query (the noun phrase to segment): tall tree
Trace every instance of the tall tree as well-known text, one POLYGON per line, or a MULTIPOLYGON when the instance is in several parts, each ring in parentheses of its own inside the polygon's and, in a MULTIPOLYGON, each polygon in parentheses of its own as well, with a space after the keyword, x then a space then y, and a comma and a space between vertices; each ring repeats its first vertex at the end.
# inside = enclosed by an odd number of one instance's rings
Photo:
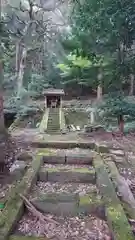
POLYGON ((2 86, 4 78, 3 65, 3 54, 2 39, 4 32, 4 28, 2 20, 2 16, 1 1, 0 4, 0 134, 1 134, 5 133, 6 129, 5 131, 4 118, 3 102, 3 91, 2 86))
POLYGON ((127 82, 133 86, 134 74, 134 51, 132 51, 132 46, 134 45, 135 33, 135 4, 133 0, 129 1, 121 0, 123 1, 117 0, 119 1, 111 0, 107 1, 103 0, 92 1, 86 0, 82 1, 74 0, 73 3, 74 4, 73 11, 71 17, 71 24, 72 32, 66 40, 66 47, 68 47, 69 51, 76 52, 77 56, 87 57, 91 61, 95 60, 99 55, 101 58, 110 59, 109 63, 107 68, 101 65, 96 72, 95 78, 96 78, 98 83, 100 91, 102 83, 106 83, 107 85, 116 86, 116 81, 118 82, 117 87, 118 89, 122 89, 123 83, 127 82), (129 78, 131 79, 129 82, 129 78))

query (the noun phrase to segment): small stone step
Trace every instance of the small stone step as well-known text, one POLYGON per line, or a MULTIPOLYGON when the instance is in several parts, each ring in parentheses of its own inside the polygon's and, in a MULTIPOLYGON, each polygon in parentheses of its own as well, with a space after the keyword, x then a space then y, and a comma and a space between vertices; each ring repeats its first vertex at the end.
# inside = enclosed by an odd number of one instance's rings
POLYGON ((43 159, 44 163, 48 163, 53 164, 51 163, 58 164, 76 164, 80 165, 81 164, 92 165, 93 160, 93 156, 88 157, 86 156, 72 156, 60 155, 44 156, 43 154, 43 159))
POLYGON ((50 134, 52 134, 57 131, 60 130, 59 114, 59 110, 57 107, 56 109, 50 108, 49 113, 47 125, 47 132, 50 134))
POLYGON ((65 165, 59 166, 59 165, 55 167, 47 167, 47 166, 43 168, 42 169, 39 173, 39 180, 42 181, 59 182, 63 183, 68 182, 93 183, 94 185, 95 181, 95 172, 94 168, 90 167, 78 167, 72 168, 71 165, 65 165))
POLYGON ((98 215, 102 213, 101 212, 99 214, 99 209, 101 210, 101 208, 103 209, 102 214, 102 216, 100 215, 100 217, 105 218, 105 211, 100 197, 94 194, 87 195, 83 196, 79 196, 79 194, 69 193, 50 193, 48 194, 42 194, 40 195, 36 198, 32 200, 33 205, 39 210, 44 213, 54 214, 58 216, 66 216, 64 217, 70 216, 74 216, 83 213, 87 214, 91 213, 95 213, 98 215))

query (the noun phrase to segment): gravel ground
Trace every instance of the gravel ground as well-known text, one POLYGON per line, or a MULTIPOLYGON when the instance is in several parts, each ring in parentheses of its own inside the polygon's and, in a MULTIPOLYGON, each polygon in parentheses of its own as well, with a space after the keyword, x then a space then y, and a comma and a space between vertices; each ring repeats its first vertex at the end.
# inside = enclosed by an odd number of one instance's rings
POLYGON ((44 164, 44 167, 47 168, 51 168, 64 169, 68 169, 66 170, 70 169, 71 170, 77 168, 77 169, 80 168, 84 168, 93 169, 93 167, 88 165, 81 165, 75 164, 71 165, 65 164, 44 164))
POLYGON ((98 191, 95 185, 90 184, 86 184, 70 183, 66 183, 64 184, 56 182, 57 183, 47 182, 42 182, 38 181, 37 183, 38 184, 34 186, 31 192, 32 197, 34 195, 35 195, 34 193, 38 194, 39 193, 63 193, 61 192, 68 193, 77 193, 81 196, 82 196, 89 193, 94 192, 98 192, 98 191))
POLYGON ((128 166, 128 167, 124 165, 126 164, 123 163, 118 163, 116 164, 120 174, 126 179, 130 179, 130 181, 133 177, 133 173, 132 169, 128 166))
POLYGON ((51 239, 56 240, 62 240, 66 239, 71 240, 111 240, 109 231, 108 226, 105 222, 101 220, 90 215, 88 216, 83 216, 74 217, 70 218, 56 217, 52 215, 46 215, 46 217, 54 219, 59 224, 51 223, 48 220, 45 225, 45 223, 41 223, 37 218, 32 216, 30 213, 26 213, 20 221, 18 225, 16 230, 16 234, 20 234, 30 236, 43 237, 45 236, 51 239))

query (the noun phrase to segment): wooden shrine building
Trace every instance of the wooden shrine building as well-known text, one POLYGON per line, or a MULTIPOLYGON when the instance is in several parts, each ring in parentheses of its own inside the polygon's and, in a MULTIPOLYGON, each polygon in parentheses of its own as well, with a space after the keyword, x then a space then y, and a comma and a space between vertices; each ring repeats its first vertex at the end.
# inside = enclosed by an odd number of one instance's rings
POLYGON ((47 89, 43 92, 45 99, 45 108, 62 108, 62 98, 65 94, 63 89, 47 89))

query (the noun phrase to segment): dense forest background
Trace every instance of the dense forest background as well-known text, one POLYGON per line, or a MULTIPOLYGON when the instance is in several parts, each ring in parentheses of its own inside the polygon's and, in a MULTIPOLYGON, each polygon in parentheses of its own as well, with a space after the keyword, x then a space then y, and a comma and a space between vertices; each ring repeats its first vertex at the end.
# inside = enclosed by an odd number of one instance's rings
POLYGON ((135 4, 133 0, 129 1, 116 1, 112 0, 106 1, 102 0, 98 1, 93 0, 77 1, 78 0, 65 1, 22 0, 8 0, 1 3, 1 13, 0 36, 1 40, 0 51, 0 72, 1 94, 1 106, 4 98, 4 112, 13 112, 22 114, 29 110, 36 109, 35 103, 33 107, 30 99, 42 99, 44 88, 64 88, 68 98, 84 96, 87 97, 97 97, 98 101, 102 100, 102 95, 108 95, 104 107, 109 114, 117 115, 118 119, 123 119, 123 115, 132 115, 134 118, 134 102, 125 102, 125 95, 134 96, 135 56, 135 4))

